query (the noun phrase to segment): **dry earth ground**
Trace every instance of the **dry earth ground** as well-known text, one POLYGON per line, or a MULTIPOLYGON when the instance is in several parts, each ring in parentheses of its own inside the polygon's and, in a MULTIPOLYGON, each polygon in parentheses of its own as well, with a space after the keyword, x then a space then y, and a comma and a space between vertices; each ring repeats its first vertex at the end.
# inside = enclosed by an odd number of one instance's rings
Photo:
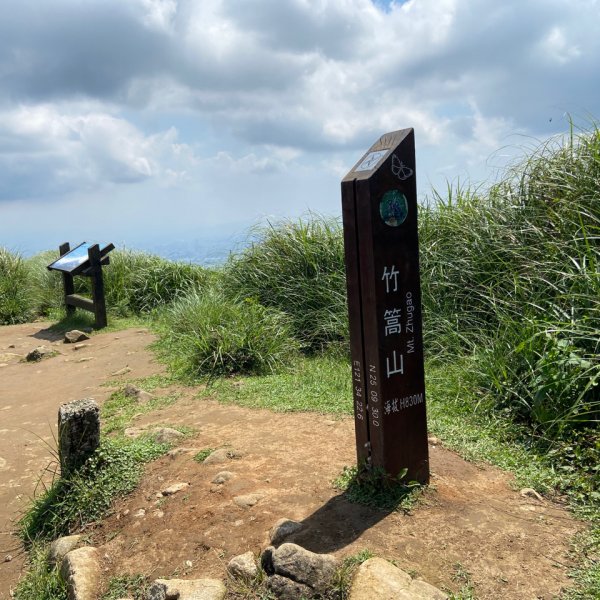
MULTIPOLYGON (((470 572, 477 599, 553 599, 569 582, 569 538, 583 527, 561 506, 521 495, 512 485, 512 476, 487 465, 469 463, 440 446, 431 446, 432 484, 410 514, 379 511, 348 503, 330 482, 355 460, 352 418, 335 419, 318 414, 282 414, 222 405, 215 401, 198 399, 196 389, 176 388, 182 396, 177 403, 137 418, 134 426, 185 425, 195 432, 180 444, 184 449, 149 465, 139 490, 118 502, 111 517, 87 530, 94 544, 100 546, 106 576, 141 573, 153 577, 224 577, 225 567, 230 557, 251 550, 257 554, 266 544, 266 531, 282 516, 302 521, 305 528, 290 539, 311 550, 346 556, 367 549, 439 587, 458 590, 457 572, 470 572), (222 464, 206 465, 192 459, 200 449, 226 447, 236 455, 222 464), (165 488, 177 482, 188 482, 190 487, 168 498, 156 497, 165 488), (233 498, 254 493, 261 498, 254 506, 243 508, 233 498), (234 476, 222 485, 210 483, 217 473, 226 469, 234 476)), ((161 370, 144 347, 152 338, 147 332, 129 330, 94 336, 85 352, 56 344, 63 354, 34 365, 14 362, 0 369, 0 456, 5 462, 0 464, 0 558, 10 551, 15 555, 16 538, 7 535, 17 511, 23 507, 23 498, 32 492, 40 469, 48 462, 49 452, 37 435, 52 443, 51 426, 55 424, 58 406, 64 401, 91 396, 102 402, 112 390, 99 386, 127 363, 132 369, 131 376, 140 377, 161 370), (78 363, 78 357, 92 356, 94 360, 78 363)), ((39 343, 40 324, 0 328, 0 352, 22 353, 39 343)), ((0 563, 0 597, 17 578, 22 560, 0 563)))

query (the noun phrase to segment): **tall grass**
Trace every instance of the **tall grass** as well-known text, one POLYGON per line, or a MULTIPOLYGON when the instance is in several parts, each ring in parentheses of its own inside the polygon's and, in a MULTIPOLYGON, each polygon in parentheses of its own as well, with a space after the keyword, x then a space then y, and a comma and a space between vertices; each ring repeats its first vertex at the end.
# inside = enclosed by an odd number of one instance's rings
POLYGON ((481 386, 493 392, 499 407, 508 409, 518 418, 527 420, 540 434, 557 438, 572 429, 596 424, 600 415, 600 243, 600 132, 595 127, 589 132, 549 141, 513 169, 507 178, 484 193, 469 189, 455 189, 421 211, 422 275, 426 344, 434 356, 451 360, 455 354, 477 353, 481 386))
POLYGON ((26 321, 32 316, 33 311, 29 296, 30 289, 29 280, 29 271, 25 260, 17 253, 12 253, 7 249, 0 247, 0 325, 13 324, 26 321))
POLYGON ((310 351, 320 350, 332 342, 347 340, 347 319, 343 240, 339 221, 311 215, 308 220, 279 222, 255 229, 253 243, 241 253, 232 257, 224 272, 224 285, 229 295, 255 299, 263 305, 276 309, 289 315, 295 337, 310 351))

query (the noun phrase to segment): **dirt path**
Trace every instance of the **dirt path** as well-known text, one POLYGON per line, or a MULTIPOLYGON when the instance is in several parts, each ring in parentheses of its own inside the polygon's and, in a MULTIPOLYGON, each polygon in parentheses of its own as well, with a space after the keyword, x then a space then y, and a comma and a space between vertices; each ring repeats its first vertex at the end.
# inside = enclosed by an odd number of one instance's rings
MULTIPOLYGON (((522 496, 511 485, 511 476, 492 467, 467 462, 440 446, 431 446, 432 484, 411 514, 389 513, 349 504, 330 482, 355 460, 352 418, 335 419, 313 414, 283 414, 225 406, 210 400, 199 400, 195 390, 182 388, 179 402, 136 419, 135 427, 167 424, 192 426, 196 433, 181 444, 184 448, 149 465, 139 490, 118 503, 113 514, 88 534, 104 555, 106 576, 142 573, 148 576, 223 577, 228 559, 249 549, 257 553, 266 545, 266 533, 280 516, 303 521, 304 529, 290 539, 316 552, 333 552, 343 557, 366 548, 436 585, 458 591, 462 584, 457 575, 470 573, 477 599, 551 599, 569 584, 569 539, 581 526, 559 505, 522 496), (225 446, 239 455, 223 464, 205 465, 192 460, 200 449, 225 446), (188 482, 191 487, 171 497, 158 499, 156 493, 176 482, 188 482), (244 494, 259 494, 256 505, 242 509, 233 499, 244 494), (217 472, 229 470, 233 478, 221 485, 211 483, 217 472)), ((140 377, 160 370, 144 348, 152 338, 147 332, 129 331, 94 336, 89 347, 77 351, 59 342, 55 347, 63 354, 37 364, 14 363, 0 369, 0 458, 0 543, 0 562, 16 541, 6 534, 25 497, 32 492, 38 472, 48 461, 50 453, 38 436, 51 443, 57 408, 64 401, 91 396, 102 402, 111 391, 100 384, 127 364, 133 369, 130 375, 140 377), (75 362, 84 357, 93 357, 92 361, 75 362)), ((22 353, 39 344, 44 328, 34 325, 0 328, 0 352, 22 353)), ((21 560, 0 564, 0 597, 17 578, 21 560)))
POLYGON ((74 345, 62 343, 62 336, 48 330, 50 323, 35 323, 15 326, 0 327, 0 583, 0 600, 9 599, 9 588, 17 581, 23 565, 23 554, 18 540, 12 535, 15 521, 33 493, 42 471, 47 467, 53 470, 58 408, 62 403, 91 396, 101 403, 112 390, 101 385, 109 379, 117 379, 110 374, 129 365, 131 371, 120 378, 143 377, 159 371, 160 366, 155 363, 146 348, 153 338, 149 331, 136 329, 95 335, 82 348, 75 350, 74 345), (46 345, 59 353, 55 356, 35 363, 19 362, 29 351, 40 345, 46 345), (13 561, 4 562, 6 555, 12 555, 13 561))

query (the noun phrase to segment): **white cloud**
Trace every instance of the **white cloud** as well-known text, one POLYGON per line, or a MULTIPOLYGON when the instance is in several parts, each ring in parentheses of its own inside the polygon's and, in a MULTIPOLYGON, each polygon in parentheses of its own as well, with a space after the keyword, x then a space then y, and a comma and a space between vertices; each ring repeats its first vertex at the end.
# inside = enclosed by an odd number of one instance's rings
POLYGON ((273 175, 270 179, 302 175, 313 183, 329 181, 326 192, 311 194, 316 207, 336 204, 329 196, 339 177, 382 132, 408 126, 415 126, 421 179, 439 184, 439 177, 470 171, 475 178, 485 174, 486 159, 514 133, 542 138, 561 129, 563 112, 600 114, 600 80, 594 75, 600 60, 600 3, 595 0, 418 0, 391 2, 385 11, 368 0, 92 0, 77 3, 67 0, 40 3, 36 0, 5 0, 0 29, 0 197, 10 198, 67 194, 108 185, 125 190, 194 193, 209 189, 212 197, 221 193, 215 178, 226 178, 230 197, 254 195, 268 207, 270 187, 250 191, 243 179, 273 175))

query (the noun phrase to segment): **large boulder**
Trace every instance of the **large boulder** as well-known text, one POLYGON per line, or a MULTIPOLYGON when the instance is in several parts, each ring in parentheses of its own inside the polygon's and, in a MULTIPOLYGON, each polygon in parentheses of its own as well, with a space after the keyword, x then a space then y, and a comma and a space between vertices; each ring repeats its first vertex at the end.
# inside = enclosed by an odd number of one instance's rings
POLYGON ((410 575, 383 559, 375 557, 368 560, 361 564, 354 577, 350 591, 349 600, 447 600, 447 595, 428 583, 418 580, 413 580, 410 575))
POLYGON ((333 578, 339 565, 337 560, 334 556, 326 554, 317 554, 309 551, 295 544, 285 543, 271 552, 271 561, 274 574, 281 576, 310 587, 314 594, 325 594, 330 586, 333 578))
POLYGON ((98 596, 101 573, 99 554, 95 547, 83 547, 71 551, 66 554, 62 560, 60 568, 60 574, 66 585, 69 600, 96 600, 98 596))

